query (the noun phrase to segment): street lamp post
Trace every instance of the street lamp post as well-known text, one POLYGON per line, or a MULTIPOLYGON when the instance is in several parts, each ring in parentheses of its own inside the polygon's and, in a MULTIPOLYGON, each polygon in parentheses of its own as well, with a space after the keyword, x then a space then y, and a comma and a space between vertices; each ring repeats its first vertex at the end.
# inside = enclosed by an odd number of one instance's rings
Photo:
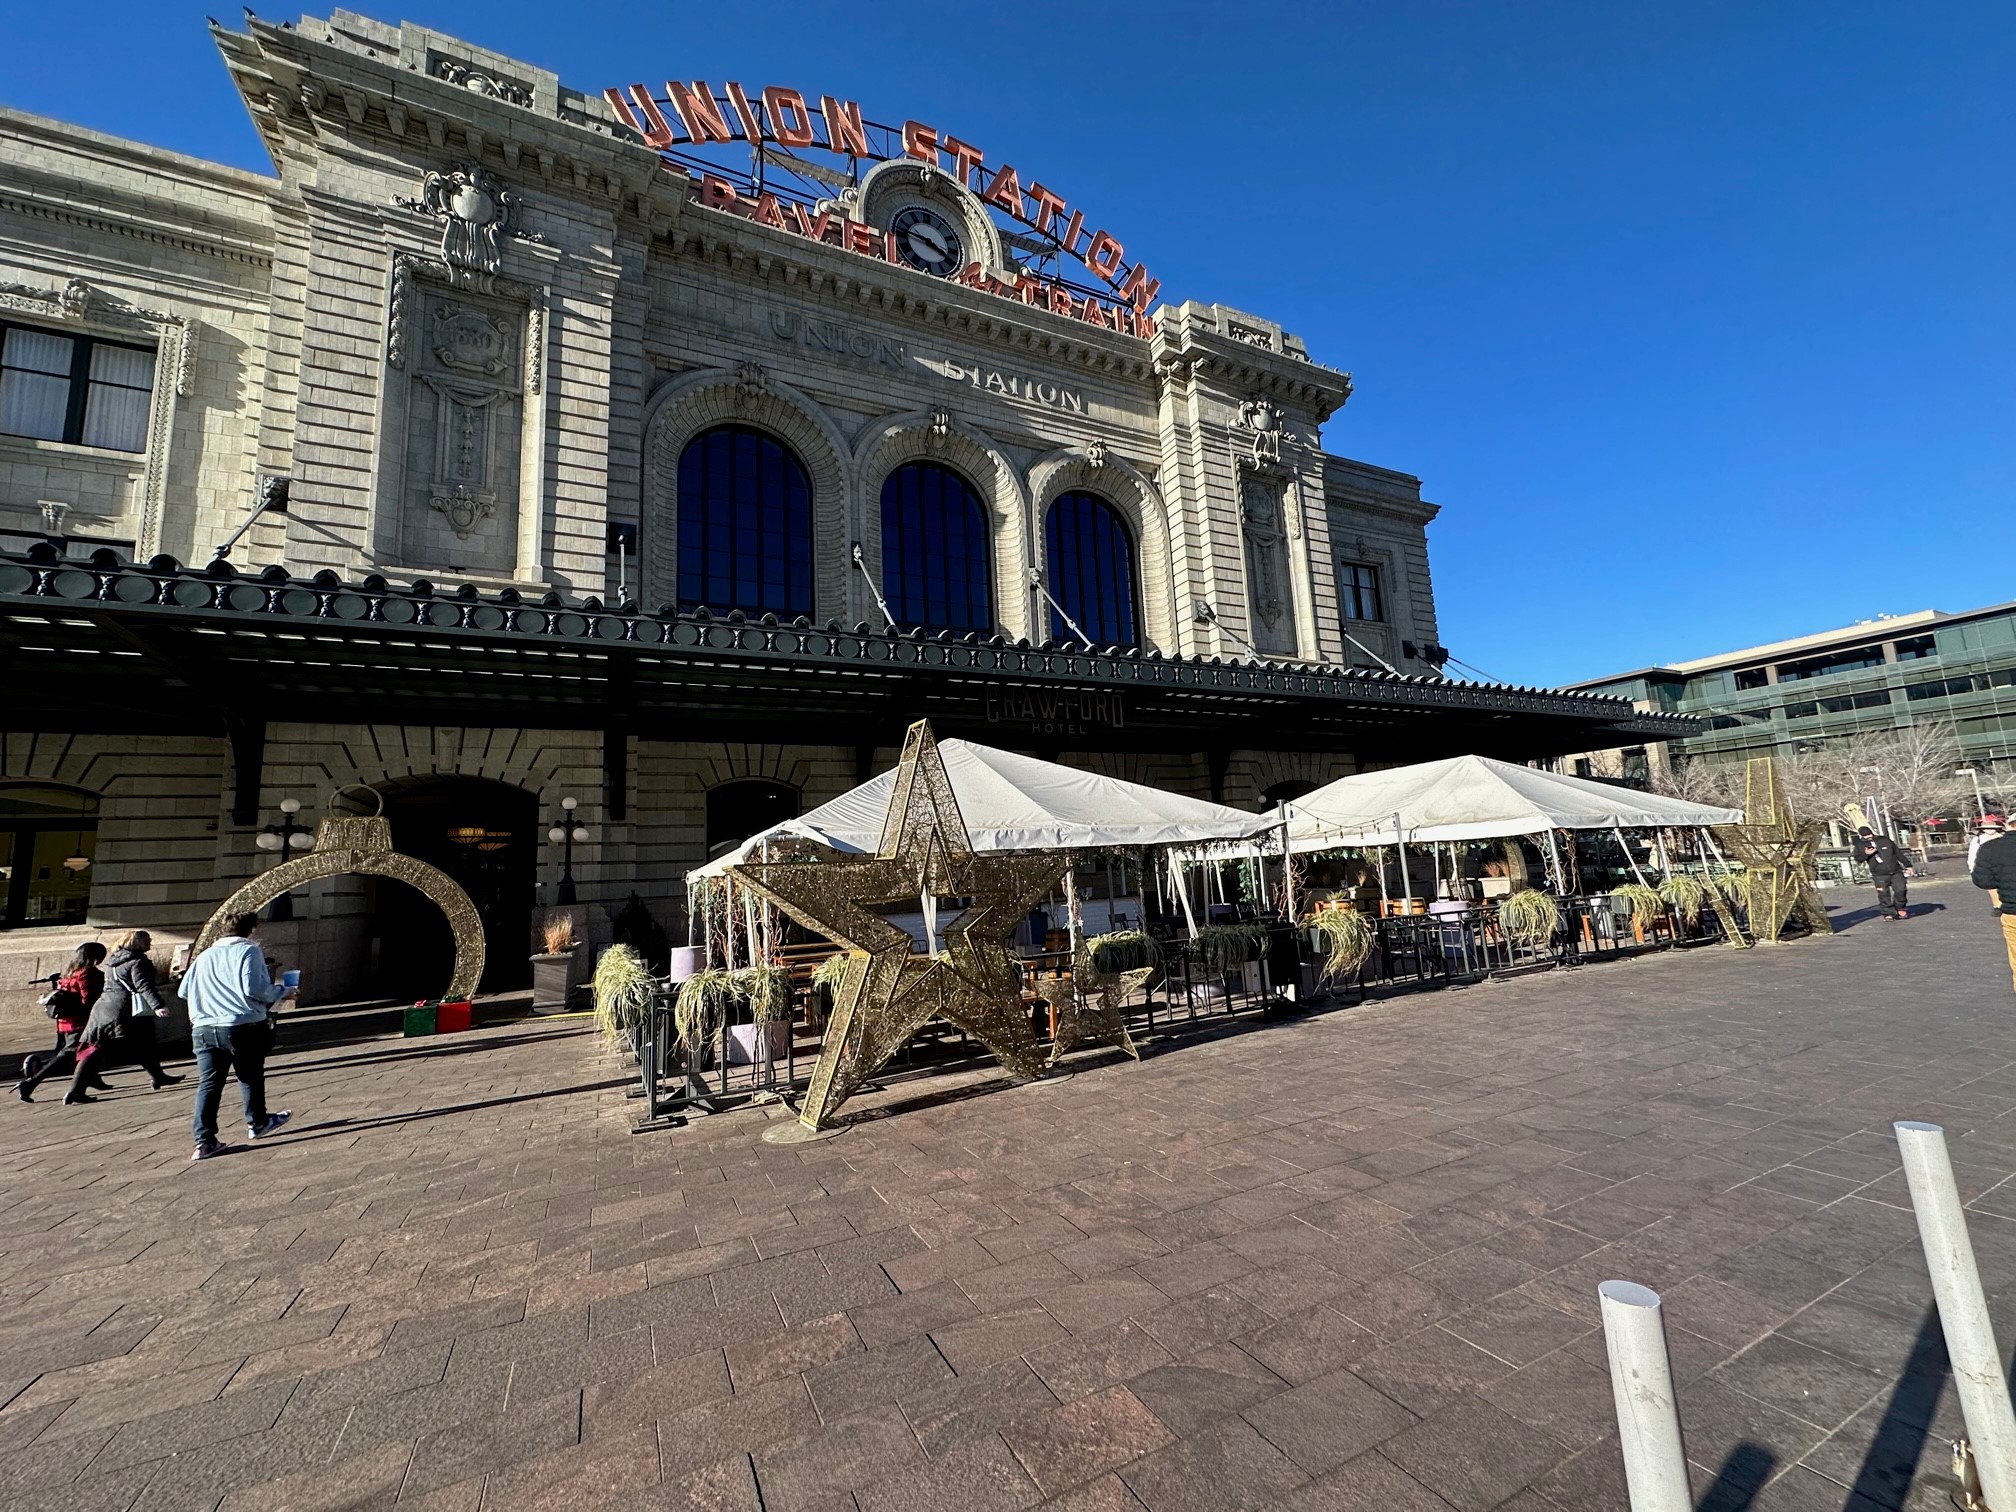
POLYGON ((1869 774, 1874 776, 1876 780, 1872 797, 1876 811, 1873 819, 1878 829, 1885 833, 1893 833, 1892 827, 1884 800, 1882 782, 1882 769, 1879 765, 1856 768, 1858 774, 1869 774))
POLYGON ((1971 779, 1973 790, 1977 805, 1977 815, 1980 821, 1985 822, 1986 817, 1985 801, 1979 780, 1978 768, 1971 766, 1956 769, 1955 775, 1966 775, 1971 779))
MULTIPOLYGON (((277 825, 268 824, 255 838, 255 845, 262 850, 279 853, 282 861, 288 859, 291 853, 308 846, 310 835, 308 827, 297 823, 295 818, 301 807, 299 800, 288 798, 280 802, 282 821, 277 825)), ((269 906, 268 917, 270 921, 287 921, 293 918, 291 893, 283 893, 269 906)))
POLYGON ((562 815, 547 832, 548 841, 563 845, 563 864, 557 892, 557 902, 561 905, 572 905, 576 900, 576 886, 572 870, 573 848, 576 843, 586 843, 590 837, 589 831, 576 820, 578 800, 570 796, 561 800, 562 815))

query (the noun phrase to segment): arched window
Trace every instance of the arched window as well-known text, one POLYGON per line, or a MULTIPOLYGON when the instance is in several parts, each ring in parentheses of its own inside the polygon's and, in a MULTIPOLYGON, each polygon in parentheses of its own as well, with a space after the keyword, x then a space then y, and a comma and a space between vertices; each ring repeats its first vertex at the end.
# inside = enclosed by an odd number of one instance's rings
POLYGON ((904 629, 992 632, 994 622, 988 525, 985 507, 975 490, 960 474, 933 462, 913 462, 898 468, 886 478, 882 488, 883 590, 897 624, 904 629))
POLYGON ((808 473, 795 455, 767 433, 742 425, 724 425, 704 432, 688 443, 680 459, 677 524, 679 604, 682 611, 705 607, 714 612, 774 613, 786 618, 813 614, 813 503, 808 473))
MULTIPOLYGON (((1139 620, 1133 536, 1116 508, 1090 492, 1074 491, 1059 496, 1049 507, 1045 524, 1049 591, 1095 645, 1133 646, 1139 644, 1139 620)), ((1071 630, 1053 608, 1050 618, 1052 638, 1063 639, 1071 630)))
POLYGON ((801 798, 798 788, 768 779, 750 778, 726 782, 706 791, 706 825, 707 855, 710 860, 755 834, 799 814, 801 798))
POLYGON ((95 856, 99 801, 94 794, 67 788, 23 784, 0 787, 0 869, 1 927, 70 924, 86 920, 91 889, 91 867, 95 856))

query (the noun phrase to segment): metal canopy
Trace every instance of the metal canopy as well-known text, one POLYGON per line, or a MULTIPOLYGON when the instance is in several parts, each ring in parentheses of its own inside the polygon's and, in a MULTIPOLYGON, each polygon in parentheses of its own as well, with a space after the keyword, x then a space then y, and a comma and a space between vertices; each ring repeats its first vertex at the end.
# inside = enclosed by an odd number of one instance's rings
POLYGON ((1386 762, 1472 751, 1521 759, 1686 735, 1696 720, 1638 713, 1623 699, 1369 672, 1010 642, 998 637, 907 634, 732 616, 655 614, 514 592, 437 594, 425 581, 399 588, 374 575, 349 584, 328 571, 304 581, 275 566, 252 578, 221 562, 198 572, 161 557, 142 567, 101 551, 87 561, 66 560, 48 546, 0 556, 0 651, 8 670, 4 725, 15 730, 216 733, 233 722, 408 723, 591 729, 675 740, 751 739, 862 746, 897 744, 908 722, 927 716, 943 731, 1026 748, 1226 752, 1236 748, 1343 750, 1386 762))

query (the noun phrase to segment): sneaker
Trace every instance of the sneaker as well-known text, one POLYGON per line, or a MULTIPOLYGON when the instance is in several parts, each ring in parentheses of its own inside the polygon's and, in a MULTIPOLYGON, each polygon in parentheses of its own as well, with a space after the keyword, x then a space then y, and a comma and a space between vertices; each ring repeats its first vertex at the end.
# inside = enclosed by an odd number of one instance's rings
POLYGON ((263 1123, 257 1126, 247 1125, 247 1137, 251 1140, 258 1140, 274 1134, 291 1119, 291 1111, 270 1112, 263 1123))
POLYGON ((199 1161, 214 1157, 228 1152, 231 1147, 214 1138, 203 1141, 195 1146, 191 1157, 192 1161, 199 1161))

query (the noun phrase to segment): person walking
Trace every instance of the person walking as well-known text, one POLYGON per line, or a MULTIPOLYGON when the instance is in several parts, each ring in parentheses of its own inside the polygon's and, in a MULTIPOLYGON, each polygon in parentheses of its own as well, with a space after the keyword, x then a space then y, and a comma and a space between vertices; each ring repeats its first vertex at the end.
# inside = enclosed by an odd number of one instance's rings
POLYGON ((160 1063, 156 1046, 156 1019, 169 1013, 161 997, 156 974, 148 954, 152 936, 140 929, 126 934, 104 962, 105 985, 84 1028, 71 1091, 79 1094, 105 1064, 117 1056, 133 1062, 149 1072, 155 1091, 184 1079, 167 1073, 160 1063))
POLYGON ((2016 986, 2016 830, 1986 841, 1976 852, 1971 872, 1973 882, 1978 887, 1989 890, 1998 912, 2012 977, 2012 986, 2016 986))
POLYGON ((1886 918, 1903 919, 1908 917, 1906 870, 1909 858, 1889 835, 1874 833, 1867 825, 1858 828, 1856 838, 1850 847, 1851 858, 1866 865, 1877 892, 1879 910, 1886 918))
POLYGON ((218 1139, 217 1118, 226 1076, 234 1071, 240 1084, 249 1141, 272 1135, 292 1117, 290 1111, 268 1111, 265 1095, 265 1061, 274 1040, 269 1010, 278 1002, 292 997, 295 990, 273 983, 264 954, 251 938, 260 922, 256 913, 246 912, 231 919, 228 933, 196 958, 182 980, 181 991, 190 1012, 193 1045, 198 1074, 193 1122, 193 1160, 208 1159, 229 1149, 218 1139))
POLYGON ((1981 848, 1986 844, 2001 837, 2005 831, 2005 818, 1998 813, 1983 816, 1969 843, 1967 854, 1967 865, 1970 872, 1981 848))
POLYGON ((84 1088, 94 1085, 101 1090, 110 1090, 89 1071, 82 1042, 90 1016, 106 984, 101 964, 108 956, 105 945, 91 940, 79 945, 69 964, 52 991, 50 1008, 62 1037, 62 1047, 17 1084, 15 1093, 23 1103, 33 1101, 33 1092, 61 1062, 66 1050, 76 1057, 77 1074, 63 1101, 67 1104, 94 1102, 84 1088))

